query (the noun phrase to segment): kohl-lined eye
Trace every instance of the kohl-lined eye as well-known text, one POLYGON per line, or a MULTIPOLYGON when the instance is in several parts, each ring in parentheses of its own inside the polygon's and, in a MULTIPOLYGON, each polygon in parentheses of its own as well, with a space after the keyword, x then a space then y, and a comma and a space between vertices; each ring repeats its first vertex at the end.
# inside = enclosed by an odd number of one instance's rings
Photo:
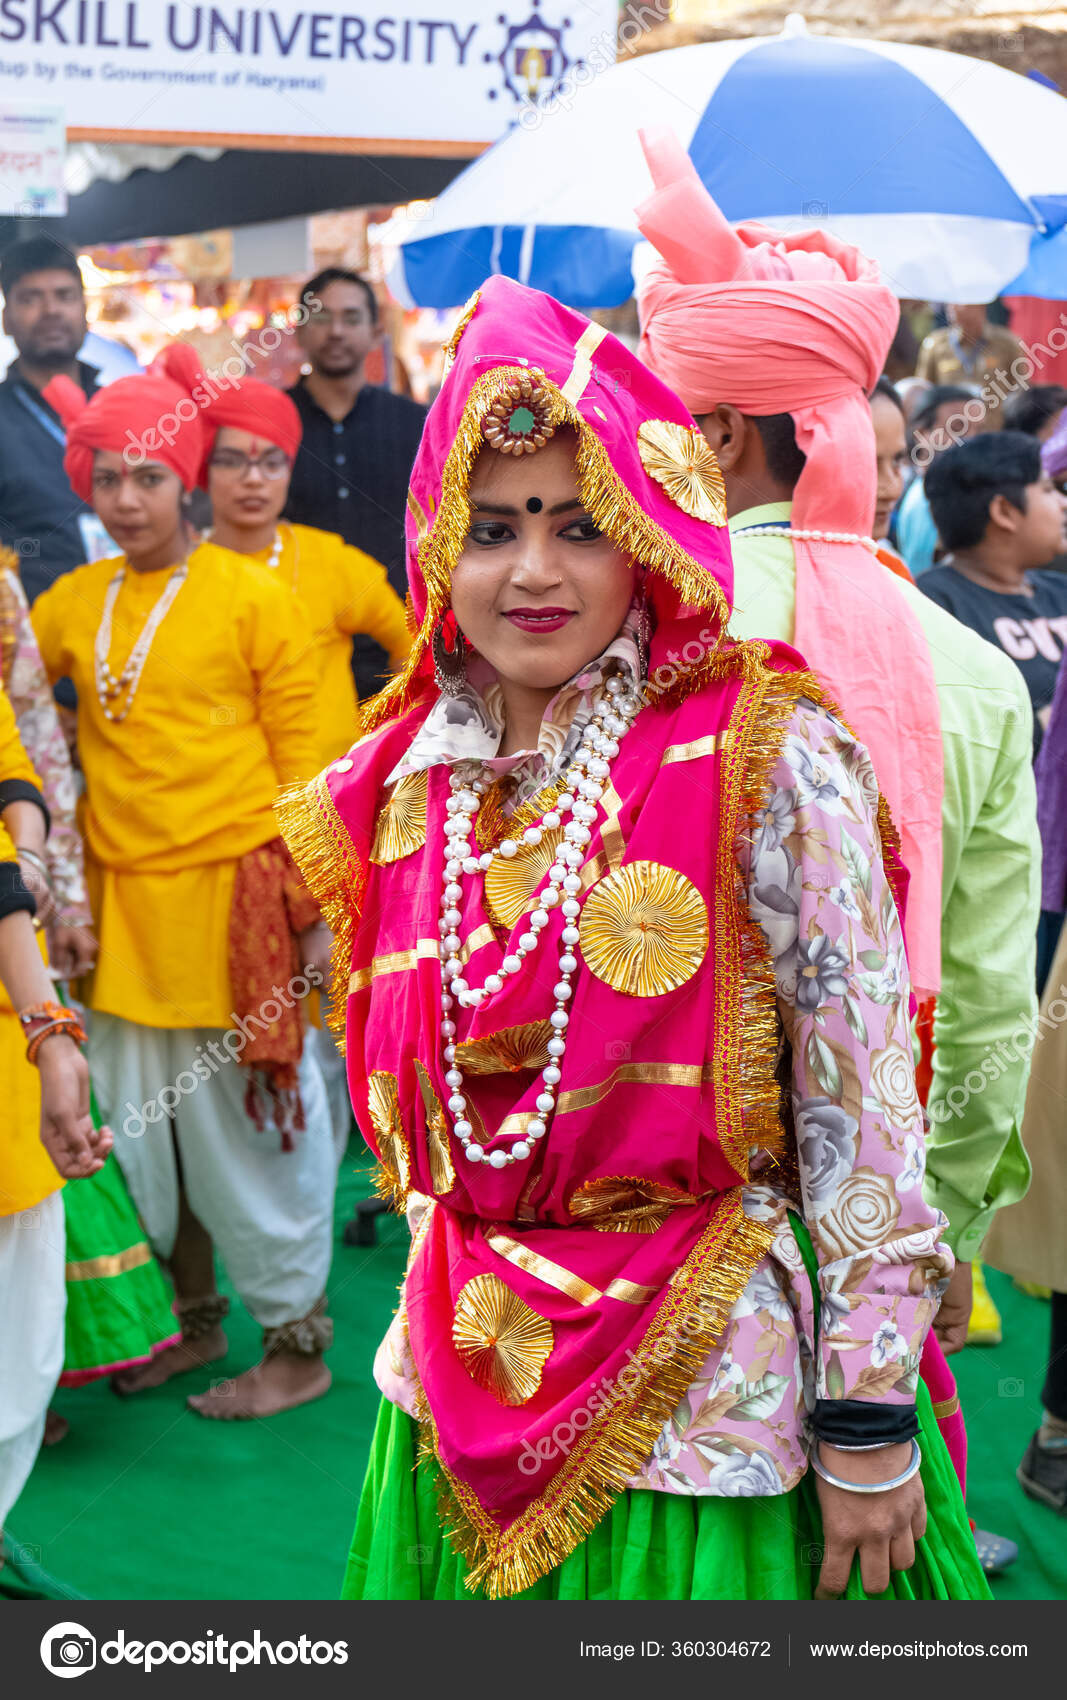
POLYGON ((503 521, 486 520, 473 523, 469 529, 468 539, 484 547, 495 546, 513 539, 514 533, 510 525, 503 521))
POLYGON ((568 523, 561 533, 562 537, 578 541, 596 541, 605 535, 589 515, 582 515, 568 523))

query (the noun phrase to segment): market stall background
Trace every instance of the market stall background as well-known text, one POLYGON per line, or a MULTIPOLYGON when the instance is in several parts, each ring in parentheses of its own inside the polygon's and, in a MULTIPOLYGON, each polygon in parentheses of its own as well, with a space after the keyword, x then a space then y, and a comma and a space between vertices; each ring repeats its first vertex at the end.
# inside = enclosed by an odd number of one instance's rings
MULTIPOLYGON (((336 122, 366 132, 373 111, 381 135, 332 135, 319 105, 292 91, 264 90, 255 109, 261 133, 226 137, 205 127, 237 122, 218 95, 189 97, 182 121, 201 126, 164 146, 154 126, 170 111, 169 97, 112 83, 114 131, 92 130, 84 89, 66 87, 61 63, 50 98, 74 101, 65 216, 43 220, 0 220, 0 245, 35 226, 82 253, 94 328, 148 359, 170 330, 198 342, 206 359, 254 336, 266 324, 281 326, 297 285, 321 263, 347 264, 368 272, 377 287, 386 322, 387 344, 372 376, 429 399, 440 376, 440 351, 459 303, 431 297, 440 311, 405 312, 386 287, 395 252, 389 215, 399 212, 407 231, 432 228, 435 201, 488 144, 513 129, 568 75, 584 84, 612 65, 683 45, 776 34, 786 21, 789 0, 635 0, 569 12, 563 0, 530 0, 514 17, 474 5, 484 51, 476 79, 452 91, 443 70, 423 111, 339 100, 340 93, 369 90, 372 66, 333 59, 324 67, 300 59, 300 32, 286 64, 327 78, 320 92, 336 122)), ((965 0, 888 0, 873 19, 853 0, 814 0, 805 8, 809 30, 818 35, 852 35, 952 49, 1067 85, 1067 14, 1033 11, 1004 0, 980 16, 965 0)), ((228 79, 261 73, 275 44, 248 25, 243 34, 222 7, 223 24, 186 62, 228 79)), ((291 338, 263 374, 276 382, 291 382, 299 361, 291 338)), ((1052 295, 1060 261, 1050 251, 1032 287, 1052 295)), ((296 19, 302 10, 289 0, 274 13, 296 19)), ((8 93, 6 52, 0 67, 0 100, 8 93)))

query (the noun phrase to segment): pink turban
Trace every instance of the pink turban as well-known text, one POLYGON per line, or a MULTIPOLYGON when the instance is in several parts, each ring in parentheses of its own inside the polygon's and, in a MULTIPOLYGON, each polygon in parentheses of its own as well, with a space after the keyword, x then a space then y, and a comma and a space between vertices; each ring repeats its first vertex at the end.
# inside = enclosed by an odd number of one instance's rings
MULTIPOLYGON (((698 417, 727 402, 749 417, 791 413, 806 464, 794 492, 793 528, 867 534, 873 521, 876 493, 876 451, 867 395, 879 376, 897 325, 899 304, 865 255, 818 230, 790 237, 754 223, 732 230, 671 132, 641 137, 657 191, 638 209, 638 226, 662 256, 637 294, 642 326, 641 356, 698 417)), ((913 980, 920 991, 933 992, 940 984, 942 746, 939 703, 928 644, 906 598, 865 545, 796 541, 795 645, 826 684, 871 755, 879 783, 894 813, 911 875, 907 935, 913 980)))

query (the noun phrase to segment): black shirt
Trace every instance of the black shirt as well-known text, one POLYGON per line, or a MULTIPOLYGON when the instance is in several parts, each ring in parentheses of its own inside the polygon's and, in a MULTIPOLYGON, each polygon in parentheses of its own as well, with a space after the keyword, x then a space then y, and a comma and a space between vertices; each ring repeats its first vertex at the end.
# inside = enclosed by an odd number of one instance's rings
MULTIPOLYGON (((57 415, 36 388, 19 377, 16 363, 0 385, 0 543, 18 554, 21 580, 30 603, 56 579, 87 560, 88 554, 79 525, 79 516, 92 511, 73 494, 63 466, 65 435, 57 415)), ((77 373, 87 396, 97 391, 96 369, 80 361, 77 373)))
MULTIPOLYGON (((377 386, 363 386, 345 420, 336 423, 318 406, 302 380, 288 392, 302 415, 303 439, 294 466, 285 516, 295 522, 338 534, 382 563, 393 587, 403 599, 407 590, 404 531, 407 490, 427 411, 417 403, 377 386)), ((361 699, 379 689, 388 671, 385 651, 362 633, 354 639, 354 670, 361 699)))
POLYGON ((1060 661, 1067 644, 1067 573, 1044 569, 1026 574, 1033 596, 996 592, 969 579, 953 567, 945 564, 919 574, 918 588, 962 622, 1008 655, 1018 666, 1026 682, 1035 715, 1034 744, 1035 756, 1043 734, 1036 715, 1052 702, 1060 661))

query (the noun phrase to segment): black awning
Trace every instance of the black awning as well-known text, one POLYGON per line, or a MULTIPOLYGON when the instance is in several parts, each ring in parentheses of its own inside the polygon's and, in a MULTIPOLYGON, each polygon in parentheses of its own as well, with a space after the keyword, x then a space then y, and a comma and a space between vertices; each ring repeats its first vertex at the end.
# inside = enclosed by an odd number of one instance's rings
MULTIPOLYGON (((228 150, 212 161, 186 155, 165 171, 138 169, 120 182, 95 181, 84 193, 71 197, 66 218, 40 220, 37 228, 76 249, 153 237, 169 237, 333 210, 384 205, 437 196, 469 162, 464 159, 245 150, 228 150)), ((14 235, 13 221, 0 220, 0 247, 14 235)), ((29 234, 34 226, 20 220, 19 235, 29 234)))

